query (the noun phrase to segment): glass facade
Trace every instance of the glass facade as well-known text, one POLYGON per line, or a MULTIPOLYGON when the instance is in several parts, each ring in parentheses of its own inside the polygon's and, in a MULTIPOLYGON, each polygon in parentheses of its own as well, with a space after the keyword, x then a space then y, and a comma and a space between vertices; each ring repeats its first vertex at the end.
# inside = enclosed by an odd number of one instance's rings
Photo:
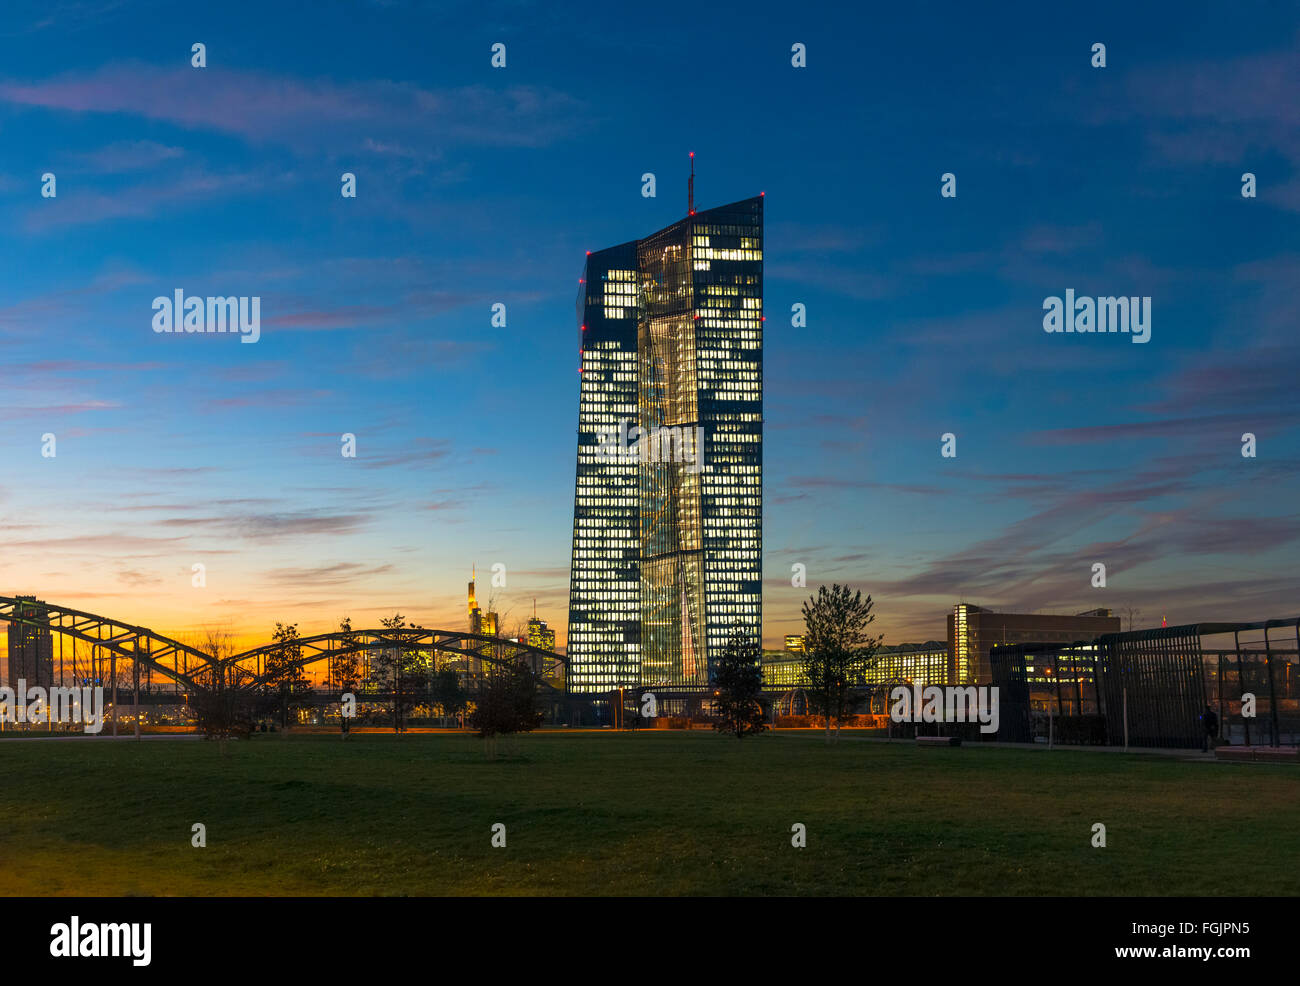
POLYGON ((953 625, 954 657, 956 680, 959 684, 972 681, 970 628, 968 621, 968 608, 966 604, 957 604, 954 609, 953 625))
MULTIPOLYGON (((878 650, 871 664, 862 670, 853 683, 857 686, 873 686, 890 685, 904 682, 925 685, 952 685, 948 648, 944 643, 932 642, 925 644, 907 644, 896 647, 884 647, 878 650)), ((802 655, 788 651, 764 652, 762 667, 764 688, 771 689, 808 687, 808 680, 802 667, 802 655)))
POLYGON ((566 650, 570 691, 601 692, 640 681, 640 568, 639 473, 635 459, 599 455, 601 440, 618 431, 620 422, 637 418, 637 329, 639 308, 636 243, 630 243, 588 255, 579 295, 578 313, 581 325, 580 393, 569 621, 566 650))
POLYGON ((1120 632, 1120 621, 1104 608, 1073 615, 1002 613, 972 604, 958 603, 948 618, 948 638, 953 665, 954 683, 987 683, 991 682, 990 650, 993 645, 1036 642, 1054 642, 1069 643, 1093 638, 1105 633, 1120 632))
POLYGON ((554 651, 556 635, 554 630, 550 628, 544 620, 533 617, 528 624, 528 633, 526 641, 530 646, 549 651, 554 651))
POLYGON ((736 626, 757 644, 761 638, 762 396, 762 197, 698 213, 642 240, 589 255, 579 299, 582 346, 577 475, 567 654, 571 691, 598 692, 617 687, 703 688, 713 663, 736 626), (613 438, 618 440, 617 454, 607 453, 613 438))

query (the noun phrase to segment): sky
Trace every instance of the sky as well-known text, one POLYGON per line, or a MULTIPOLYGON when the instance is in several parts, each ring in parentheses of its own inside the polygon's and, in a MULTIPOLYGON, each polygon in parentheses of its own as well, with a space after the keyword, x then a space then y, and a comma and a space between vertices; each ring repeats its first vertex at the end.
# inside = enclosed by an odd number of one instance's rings
POLYGON ((769 647, 800 628, 799 604, 821 583, 844 582, 871 595, 886 644, 943 638, 945 616, 958 601, 1021 612, 1133 611, 1138 626, 1296 614, 1300 416, 1300 12, 1291 4, 901 4, 878 10, 841 4, 277 3, 20 2, 7 4, 0 48, 0 594, 25 593, 181 637, 223 627, 254 646, 280 621, 324 633, 346 615, 366 628, 397 611, 427 627, 463 629, 470 568, 509 632, 536 611, 565 637, 580 345, 574 303, 585 253, 650 234, 685 215, 688 152, 695 152, 699 209, 765 193, 764 636, 769 647), (154 297, 185 294, 260 297, 261 339, 154 333, 154 297), (1151 297, 1151 339, 1043 332, 1044 299, 1077 295, 1151 297), (356 198, 340 195, 342 173, 356 175, 356 198), (206 45, 206 68, 191 66, 193 44, 206 45), (806 566, 808 587, 792 586, 792 565, 806 566), (356 457, 340 454, 343 434, 356 435, 356 457), (943 174, 955 175, 956 197, 940 195, 943 174), (1256 175, 1256 197, 1242 197, 1244 173, 1256 175))

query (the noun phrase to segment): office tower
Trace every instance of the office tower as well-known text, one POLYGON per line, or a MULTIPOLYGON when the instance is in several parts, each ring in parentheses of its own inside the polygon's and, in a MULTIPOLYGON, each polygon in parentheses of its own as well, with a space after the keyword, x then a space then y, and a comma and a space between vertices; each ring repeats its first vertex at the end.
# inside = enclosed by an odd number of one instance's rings
MULTIPOLYGON (((469 621, 469 629, 471 633, 492 637, 498 636, 498 614, 494 611, 484 611, 478 604, 476 598, 476 570, 472 568, 471 578, 467 587, 467 606, 469 621)), ((481 657, 470 658, 470 669, 476 672, 482 670, 483 664, 481 657)))
POLYGON ((476 580, 476 572, 472 567, 472 574, 467 589, 467 606, 470 632, 480 633, 481 611, 477 603, 475 590, 476 580))
POLYGON ((787 634, 784 639, 785 641, 785 651, 793 653, 803 653, 805 650, 805 637, 801 634, 787 634))
MULTIPOLYGON (((50 629, 10 621, 7 632, 8 667, 6 684, 15 687, 20 678, 25 680, 28 687, 50 687, 53 683, 53 641, 50 629)), ((22 617, 34 617, 40 614, 40 601, 33 596, 17 596, 16 599, 35 604, 21 607, 22 617)))
POLYGON ((617 687, 703 688, 727 638, 737 630, 757 644, 761 636, 762 410, 762 197, 692 214, 651 236, 589 255, 577 302, 582 338, 578 443, 567 656, 570 691, 604 692, 617 687))
POLYGON ((467 588, 467 605, 469 620, 469 629, 471 633, 493 636, 498 636, 498 614, 494 611, 483 611, 476 602, 476 574, 472 571, 472 576, 467 588))
POLYGON ((546 622, 534 616, 528 623, 528 633, 525 642, 532 647, 554 652, 556 635, 554 630, 550 628, 546 622))

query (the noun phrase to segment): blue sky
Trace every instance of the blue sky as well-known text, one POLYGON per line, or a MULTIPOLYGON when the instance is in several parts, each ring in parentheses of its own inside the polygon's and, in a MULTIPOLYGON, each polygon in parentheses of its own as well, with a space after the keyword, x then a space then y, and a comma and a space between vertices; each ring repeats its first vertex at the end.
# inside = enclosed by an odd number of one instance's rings
POLYGON ((696 152, 700 208, 766 193, 766 638, 799 629, 791 564, 806 564, 810 585, 844 580, 873 594, 887 643, 943 636, 943 616, 957 600, 1027 611, 1138 607, 1144 624, 1293 614, 1296 604, 1300 229, 1300 17, 1291 5, 1079 4, 1069 10, 936 4, 867 11, 820 4, 658 5, 651 8, 519 3, 134 4, 89 2, 15 5, 0 33, 0 314, 4 390, 0 403, 0 587, 180 633, 219 623, 260 639, 277 619, 323 631, 345 613, 364 626, 397 609, 428 626, 462 626, 468 569, 506 565, 507 585, 494 591, 506 630, 537 610, 564 634, 578 380, 574 298, 585 252, 643 236, 684 214, 687 151, 696 152), (153 334, 151 300, 180 288, 190 294, 261 296, 262 340, 153 334), (1152 297, 1152 341, 1043 333, 1043 299, 1065 293, 1152 297), (357 198, 339 196, 342 172, 357 175, 357 198), (357 435, 357 459, 338 454, 343 432, 357 435), (957 198, 939 196, 942 173, 957 175, 957 198), (957 435, 957 458, 939 456, 942 433, 957 435), (192 43, 207 45, 207 68, 190 67, 192 43), (1258 457, 1241 457, 1242 433, 1257 435, 1258 457), (43 173, 57 175, 57 198, 40 197, 43 173), (657 197, 641 197, 642 173, 657 175, 657 197), (42 434, 57 435, 57 457, 41 458, 42 434), (490 67, 493 43, 507 45, 506 68, 490 67), (493 303, 507 304, 506 328, 489 324, 493 303), (793 43, 807 45, 807 68, 791 67, 793 43), (807 305, 807 327, 790 326, 792 304, 807 305), (1240 195, 1245 171, 1257 175, 1258 197, 1240 195), (1094 562, 1107 565, 1107 588, 1090 585, 1094 562), (1107 45, 1106 68, 1090 66, 1094 42, 1107 45), (191 586, 192 564, 206 565, 207 587, 191 586))

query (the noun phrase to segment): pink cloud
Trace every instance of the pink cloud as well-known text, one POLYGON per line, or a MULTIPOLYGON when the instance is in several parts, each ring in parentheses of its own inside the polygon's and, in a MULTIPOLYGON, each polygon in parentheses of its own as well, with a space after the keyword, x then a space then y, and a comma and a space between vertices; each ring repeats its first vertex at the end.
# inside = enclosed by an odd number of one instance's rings
POLYGON ((325 79, 299 80, 248 70, 170 68, 126 62, 36 82, 0 82, 0 99, 18 105, 75 112, 129 114, 197 130, 223 132, 257 142, 339 146, 340 137, 355 140, 359 147, 403 146, 411 153, 425 153, 430 144, 445 141, 505 146, 539 146, 570 132, 584 116, 579 102, 564 93, 540 87, 516 86, 497 91, 481 85, 434 91, 409 83, 374 79, 344 84, 325 79))

